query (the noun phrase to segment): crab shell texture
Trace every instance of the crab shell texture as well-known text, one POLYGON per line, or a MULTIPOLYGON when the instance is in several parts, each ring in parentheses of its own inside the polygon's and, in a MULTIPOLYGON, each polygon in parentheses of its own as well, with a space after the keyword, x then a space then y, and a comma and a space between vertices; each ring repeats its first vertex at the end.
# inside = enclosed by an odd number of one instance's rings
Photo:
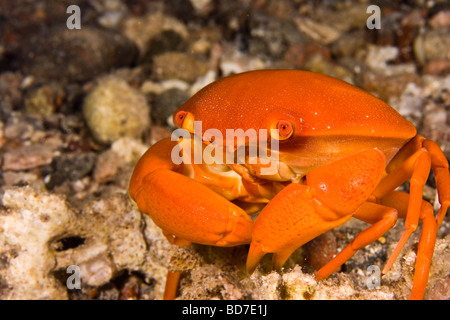
POLYGON ((377 148, 385 154, 388 163, 405 143, 416 135, 416 128, 391 107, 379 99, 356 87, 345 82, 325 75, 300 70, 262 70, 237 74, 217 81, 205 87, 179 108, 174 114, 174 122, 180 111, 190 112, 196 121, 202 121, 202 137, 206 130, 213 128, 223 132, 224 140, 226 130, 271 129, 279 120, 288 121, 293 124, 293 133, 290 138, 279 142, 279 160, 299 175, 303 175, 313 169, 357 153, 362 150, 377 148))

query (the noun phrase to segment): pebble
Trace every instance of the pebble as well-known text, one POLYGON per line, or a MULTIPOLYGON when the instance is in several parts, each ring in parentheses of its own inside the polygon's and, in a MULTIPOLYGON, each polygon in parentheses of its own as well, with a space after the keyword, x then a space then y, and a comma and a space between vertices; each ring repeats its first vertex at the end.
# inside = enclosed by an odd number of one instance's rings
POLYGON ((187 53, 175 52, 167 52, 154 57, 153 64, 153 72, 156 80, 160 81, 172 79, 177 79, 191 83, 192 83, 199 77, 205 74, 208 70, 208 64, 187 53))
POLYGON ((40 87, 33 91, 25 97, 25 111, 32 113, 38 113, 44 115, 49 115, 60 109, 62 107, 65 96, 65 92, 62 86, 55 83, 51 83, 51 84, 40 87))
POLYGON ((331 54, 329 48, 314 42, 307 42, 303 43, 297 44, 290 46, 285 55, 285 61, 291 65, 295 68, 300 68, 304 67, 305 63, 314 56, 318 55, 322 56, 325 60, 331 60, 331 54))
POLYGON ((109 144, 122 137, 126 137, 141 138, 144 133, 147 132, 150 126, 150 107, 147 102, 145 95, 138 90, 133 88, 122 79, 110 76, 99 80, 97 85, 88 93, 83 103, 83 114, 87 124, 96 140, 101 143, 105 144, 109 144))
POLYGON ((44 144, 37 144, 28 145, 13 149, 9 149, 3 153, 3 170, 7 170, 18 171, 27 170, 42 166, 51 164, 54 157, 59 153, 53 146, 49 146, 44 144))
POLYGON ((160 125, 167 124, 167 118, 171 116, 175 110, 190 98, 190 95, 186 92, 175 88, 167 90, 160 94, 156 96, 152 102, 152 109, 151 114, 153 122, 160 125))
MULTIPOLYGON (((149 49, 154 50, 153 46, 149 46, 155 37, 159 36, 161 42, 165 40, 161 38, 161 34, 165 33, 167 36, 169 34, 182 41, 188 37, 189 33, 186 27, 182 22, 175 18, 164 14, 160 12, 151 14, 141 17, 131 17, 125 20, 123 24, 122 32, 138 46, 141 57, 145 56, 149 49)), ((177 45, 172 41, 170 45, 177 45)))
POLYGON ((278 59, 282 58, 289 47, 291 45, 305 41, 306 39, 291 21, 284 21, 262 13, 256 12, 251 14, 250 25, 250 35, 248 52, 250 56, 265 58, 278 59))
POLYGON ((51 175, 47 185, 48 189, 53 189, 54 187, 62 184, 68 180, 73 181, 79 180, 91 173, 94 167, 97 158, 96 154, 92 153, 86 153, 79 152, 72 154, 64 154, 60 156, 55 158, 52 162, 53 167, 54 171, 51 175))
POLYGON ((425 57, 426 61, 441 60, 450 60, 450 34, 448 29, 440 29, 438 30, 432 30, 427 32, 424 36, 424 45, 425 57))
POLYGON ((136 53, 136 49, 132 41, 123 36, 99 29, 86 27, 79 30, 70 30, 66 28, 55 28, 47 30, 43 33, 33 34, 26 43, 23 44, 21 57, 22 61, 21 69, 27 75, 31 74, 37 77, 49 79, 73 81, 84 81, 89 80, 102 73, 107 72, 114 68, 129 66, 135 61, 136 53))
POLYGON ((94 170, 93 175, 94 180, 99 183, 105 183, 113 180, 115 177, 119 168, 120 163, 118 154, 112 150, 108 150, 98 155, 94 170))
POLYGON ((383 75, 388 77, 390 76, 408 74, 415 74, 416 70, 414 63, 407 63, 391 65, 390 62, 394 61, 399 55, 399 48, 392 46, 370 46, 367 55, 366 60, 366 64, 368 68, 375 72, 383 75))
POLYGON ((323 266, 329 262, 336 254, 337 249, 336 238, 335 234, 331 230, 317 237, 306 244, 302 247, 305 260, 305 265, 309 266, 315 270, 319 270, 323 266))

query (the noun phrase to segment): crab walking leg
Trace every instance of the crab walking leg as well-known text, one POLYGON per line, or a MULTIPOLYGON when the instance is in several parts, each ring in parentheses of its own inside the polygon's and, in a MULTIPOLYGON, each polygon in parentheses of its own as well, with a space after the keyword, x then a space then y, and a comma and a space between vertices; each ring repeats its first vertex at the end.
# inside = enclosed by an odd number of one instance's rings
MULTIPOLYGON (((432 205, 424 200, 421 201, 419 218, 422 222, 422 231, 419 241, 415 268, 415 272, 410 299, 422 299, 424 295, 428 279, 429 269, 435 247, 437 228, 437 223, 434 217, 432 205)), ((410 195, 403 192, 394 191, 379 201, 384 205, 397 209, 400 218, 406 218, 409 213, 408 206, 410 195)), ((400 245, 398 244, 391 255, 382 272, 384 274, 386 274, 394 262, 400 251, 396 253, 396 250, 401 250, 404 244, 400 245)))
POLYGON ((175 299, 179 281, 181 275, 181 271, 172 271, 170 270, 167 272, 165 289, 163 299, 166 300, 173 300, 175 299))
MULTIPOLYGON (((410 185, 410 194, 407 203, 408 203, 407 212, 405 216, 405 229, 396 247, 390 257, 387 263, 384 271, 387 271, 394 262, 412 233, 416 230, 419 222, 422 204, 423 187, 426 183, 431 166, 431 159, 428 152, 424 147, 415 153, 410 157, 401 165, 396 168, 381 181, 380 184, 373 193, 373 194, 379 201, 392 191, 394 186, 402 184, 405 181, 411 176, 410 185)), ((396 207, 394 204, 392 207, 396 207)))
POLYGON ((385 155, 377 149, 368 149, 349 157, 316 169, 306 175, 306 184, 302 185, 293 183, 289 185, 277 194, 261 212, 254 224, 251 244, 247 261, 247 269, 249 273, 253 273, 261 258, 267 253, 274 253, 274 266, 280 269, 288 258, 297 248, 326 231, 345 223, 360 206, 365 202, 381 179, 385 166, 385 155))
POLYGON ((358 219, 373 224, 370 227, 360 232, 340 253, 318 271, 316 275, 316 279, 324 279, 334 272, 360 249, 375 241, 379 238, 395 225, 398 215, 395 209, 372 203, 366 202, 358 210, 353 216, 358 219))
POLYGON ((441 206, 437 215, 437 227, 439 228, 443 220, 450 205, 450 178, 449 165, 447 160, 445 156, 442 151, 437 144, 430 140, 425 140, 423 144, 430 154, 431 160, 431 165, 435 176, 437 192, 438 192, 439 202, 441 206))
MULTIPOLYGON (((178 287, 179 280, 181 275, 181 271, 173 271, 169 269, 167 273, 166 280, 165 289, 163 299, 166 300, 173 300, 175 299, 178 287)), ((163 230, 163 233, 169 241, 171 244, 175 244, 181 247, 186 246, 190 246, 191 242, 181 239, 174 237, 172 236, 174 235, 166 234, 163 230)))
POLYGON ((386 171, 390 173, 389 178, 384 179, 376 191, 379 193, 378 197, 382 197, 382 194, 386 195, 404 182, 409 178, 407 169, 405 170, 414 159, 418 151, 422 148, 426 149, 430 156, 431 160, 431 166, 433 170, 436 182, 436 187, 441 207, 440 208, 436 218, 439 227, 443 220, 450 205, 450 175, 448 162, 442 151, 437 144, 432 141, 427 139, 421 135, 417 135, 403 147, 389 164, 386 171), (402 170, 397 169, 399 168, 403 168, 403 175, 398 173, 402 170))

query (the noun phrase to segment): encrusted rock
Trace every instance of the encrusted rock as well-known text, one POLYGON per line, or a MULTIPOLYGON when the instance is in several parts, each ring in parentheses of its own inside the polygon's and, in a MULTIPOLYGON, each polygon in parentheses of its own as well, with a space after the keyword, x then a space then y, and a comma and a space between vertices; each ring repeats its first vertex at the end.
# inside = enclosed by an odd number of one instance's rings
POLYGON ((139 91, 133 88, 120 78, 110 77, 99 79, 99 82, 89 93, 86 97, 83 104, 83 114, 88 125, 93 135, 99 142, 107 144, 111 143, 122 137, 142 138, 143 133, 147 131, 150 125, 150 108, 144 95, 139 91))

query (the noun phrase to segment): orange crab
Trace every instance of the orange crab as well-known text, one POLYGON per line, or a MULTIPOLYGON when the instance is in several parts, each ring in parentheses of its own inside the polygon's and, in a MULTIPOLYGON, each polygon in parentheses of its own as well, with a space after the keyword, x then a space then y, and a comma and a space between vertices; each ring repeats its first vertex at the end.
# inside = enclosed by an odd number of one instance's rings
MULTIPOLYGON (((334 258, 317 272, 316 279, 323 279, 335 271, 358 250, 379 238, 396 224, 397 218, 405 218, 405 230, 382 272, 387 273, 409 237, 422 221, 422 231, 419 243, 411 299, 423 299, 438 226, 442 223, 450 202, 450 178, 447 160, 438 146, 433 142, 417 134, 414 126, 381 100, 345 82, 323 75, 304 71, 288 70, 265 70, 248 72, 221 79, 205 87, 179 108, 174 114, 174 122, 189 133, 188 137, 173 140, 166 138, 152 146, 142 157, 136 166, 129 187, 130 194, 142 211, 150 215, 171 243, 186 245, 193 243, 217 246, 233 246, 251 243, 247 260, 247 271, 252 274, 264 254, 273 253, 273 265, 279 270, 294 250, 321 234, 344 223, 353 217, 372 224, 360 233, 334 258), (257 143, 267 142, 267 157, 251 156, 247 148, 241 157, 235 155, 238 151, 249 147, 249 138, 224 137, 228 130, 252 131, 270 130, 270 136, 257 135, 257 143), (213 143, 215 152, 209 153, 217 160, 231 153, 235 162, 205 161, 174 161, 174 154, 192 160, 198 156, 189 154, 180 145, 193 146, 200 142, 200 160, 204 159, 205 150, 213 143), (440 205, 436 218, 430 204, 421 198, 431 168, 434 173, 440 205), (410 193, 399 192, 395 188, 410 180, 410 193), (249 215, 261 211, 254 222, 249 215), (275 170, 263 171, 274 164, 275 170), (271 150, 271 145, 278 145, 277 149, 271 150)), ((169 271, 166 286, 165 299, 175 299, 180 273, 169 271)))

